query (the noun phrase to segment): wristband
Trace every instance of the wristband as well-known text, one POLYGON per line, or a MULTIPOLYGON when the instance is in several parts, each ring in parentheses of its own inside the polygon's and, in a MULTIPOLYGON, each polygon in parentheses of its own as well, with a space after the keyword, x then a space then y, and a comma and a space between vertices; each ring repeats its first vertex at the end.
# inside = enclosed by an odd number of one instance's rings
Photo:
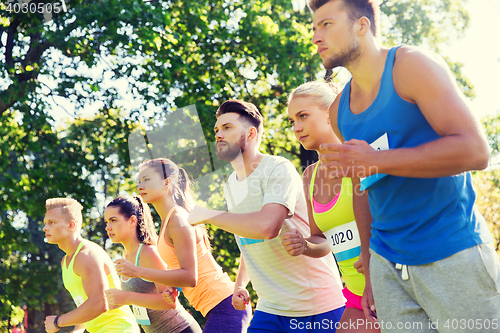
POLYGON ((58 322, 59 316, 56 316, 53 323, 54 325, 58 330, 62 328, 60 326, 59 328, 58 322))

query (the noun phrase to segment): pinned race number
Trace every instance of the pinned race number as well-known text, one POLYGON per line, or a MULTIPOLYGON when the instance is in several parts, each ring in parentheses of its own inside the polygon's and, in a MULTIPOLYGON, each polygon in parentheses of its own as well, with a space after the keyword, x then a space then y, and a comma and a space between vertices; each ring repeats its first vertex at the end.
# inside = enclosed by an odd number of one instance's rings
POLYGON ((73 299, 75 303, 76 307, 80 307, 84 302, 83 296, 79 295, 73 298, 73 299))
POLYGON ((134 305, 132 306, 133 310, 133 313, 136 319, 136 322, 141 325, 149 325, 151 324, 150 321, 146 308, 134 305))
POLYGON ((324 232, 331 250, 335 257, 338 262, 339 262, 354 258, 360 255, 361 251, 361 244, 358 230, 355 220, 324 232))
MULTIPOLYGON (((389 145, 387 132, 380 137, 372 143, 370 145, 373 149, 378 151, 385 150, 389 150, 389 145)), ((386 174, 378 173, 365 178, 361 178, 361 190, 364 190, 368 188, 383 177, 387 176, 386 174)))

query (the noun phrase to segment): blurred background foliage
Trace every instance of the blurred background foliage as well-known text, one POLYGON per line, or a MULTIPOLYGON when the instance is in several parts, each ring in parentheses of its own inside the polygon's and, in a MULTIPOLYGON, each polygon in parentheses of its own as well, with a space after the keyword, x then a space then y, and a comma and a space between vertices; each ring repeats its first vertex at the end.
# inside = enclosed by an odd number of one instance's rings
MULTIPOLYGON (((294 137, 285 114, 287 94, 301 83, 330 76, 338 82, 340 71, 326 73, 312 43, 312 17, 302 1, 282 0, 200 0, 195 3, 187 1, 97 0, 66 0, 67 11, 48 15, 14 12, 11 6, 18 1, 2 0, 0 9, 0 332, 7 332, 23 318, 22 306, 27 306, 29 332, 42 332, 45 315, 65 313, 75 306, 62 285, 60 264, 63 254, 57 247, 44 242, 41 222, 45 212, 45 199, 52 197, 74 197, 83 204, 85 222, 83 236, 103 246, 113 258, 119 256, 120 246, 109 244, 102 216, 105 204, 118 195, 134 193, 137 164, 146 157, 169 157, 188 171, 196 183, 199 204, 212 208, 226 209, 221 186, 232 170, 212 157, 214 113, 224 100, 235 98, 253 102, 262 112, 266 121, 261 152, 288 157, 300 171, 316 159, 315 154, 302 150, 294 137), (130 145, 133 136, 138 145, 130 145)), ((383 42, 387 47, 403 43, 423 46, 439 53, 443 44, 464 34, 469 19, 462 0, 421 0, 381 1, 383 42)), ((499 249, 499 170, 475 172, 479 208, 486 217, 499 249)), ((234 280, 236 275, 239 253, 233 236, 209 226, 215 259, 234 280)), ((500 119, 498 115, 483 120, 494 154, 498 154, 500 119)), ((466 97, 474 98, 474 86, 461 72, 461 64, 446 58, 466 97)), ((204 319, 183 300, 185 305, 201 324, 204 319)), ((255 306, 256 294, 252 290, 252 301, 255 306)), ((36 4, 49 1, 30 1, 36 4)))

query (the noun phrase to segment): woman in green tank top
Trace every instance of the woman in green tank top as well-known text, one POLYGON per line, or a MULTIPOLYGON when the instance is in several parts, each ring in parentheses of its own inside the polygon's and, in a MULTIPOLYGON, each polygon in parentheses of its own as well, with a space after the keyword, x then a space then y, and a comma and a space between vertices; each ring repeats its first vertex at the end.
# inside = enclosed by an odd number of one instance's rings
MULTIPOLYGON (((353 267, 361 252, 359 235, 354 217, 353 206, 353 186, 350 178, 340 178, 330 179, 326 171, 319 168, 319 161, 307 167, 303 174, 303 181, 311 233, 311 237, 305 238, 296 230, 286 234, 282 235, 282 244, 289 254, 295 256, 303 254, 312 257, 322 257, 332 252, 336 259, 346 287, 342 290, 347 301, 345 311, 337 327, 337 332, 347 332, 354 328, 355 332, 380 332, 367 322, 361 306, 361 299, 365 284, 365 277, 353 267)), ((330 124, 329 113, 329 108, 334 101, 338 93, 337 87, 332 84, 321 82, 308 82, 293 90, 288 99, 288 115, 295 135, 306 150, 314 150, 321 154, 320 145, 324 143, 341 143, 335 134, 330 124)))

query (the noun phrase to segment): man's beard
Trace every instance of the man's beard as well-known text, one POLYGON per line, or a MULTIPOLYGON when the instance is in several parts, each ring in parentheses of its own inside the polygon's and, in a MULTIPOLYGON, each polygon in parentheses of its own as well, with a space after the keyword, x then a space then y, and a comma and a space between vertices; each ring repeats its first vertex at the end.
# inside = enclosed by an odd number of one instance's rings
POLYGON ((337 67, 347 67, 357 60, 361 54, 358 43, 352 38, 350 44, 346 49, 341 50, 339 54, 333 55, 329 58, 328 58, 323 62, 325 69, 330 70, 328 69, 333 69, 337 67))
POLYGON ((221 141, 226 144, 226 147, 222 147, 224 148, 220 150, 219 151, 218 146, 216 152, 219 159, 231 162, 237 157, 245 151, 245 135, 242 135, 240 139, 237 143, 232 143, 225 141, 221 141))

